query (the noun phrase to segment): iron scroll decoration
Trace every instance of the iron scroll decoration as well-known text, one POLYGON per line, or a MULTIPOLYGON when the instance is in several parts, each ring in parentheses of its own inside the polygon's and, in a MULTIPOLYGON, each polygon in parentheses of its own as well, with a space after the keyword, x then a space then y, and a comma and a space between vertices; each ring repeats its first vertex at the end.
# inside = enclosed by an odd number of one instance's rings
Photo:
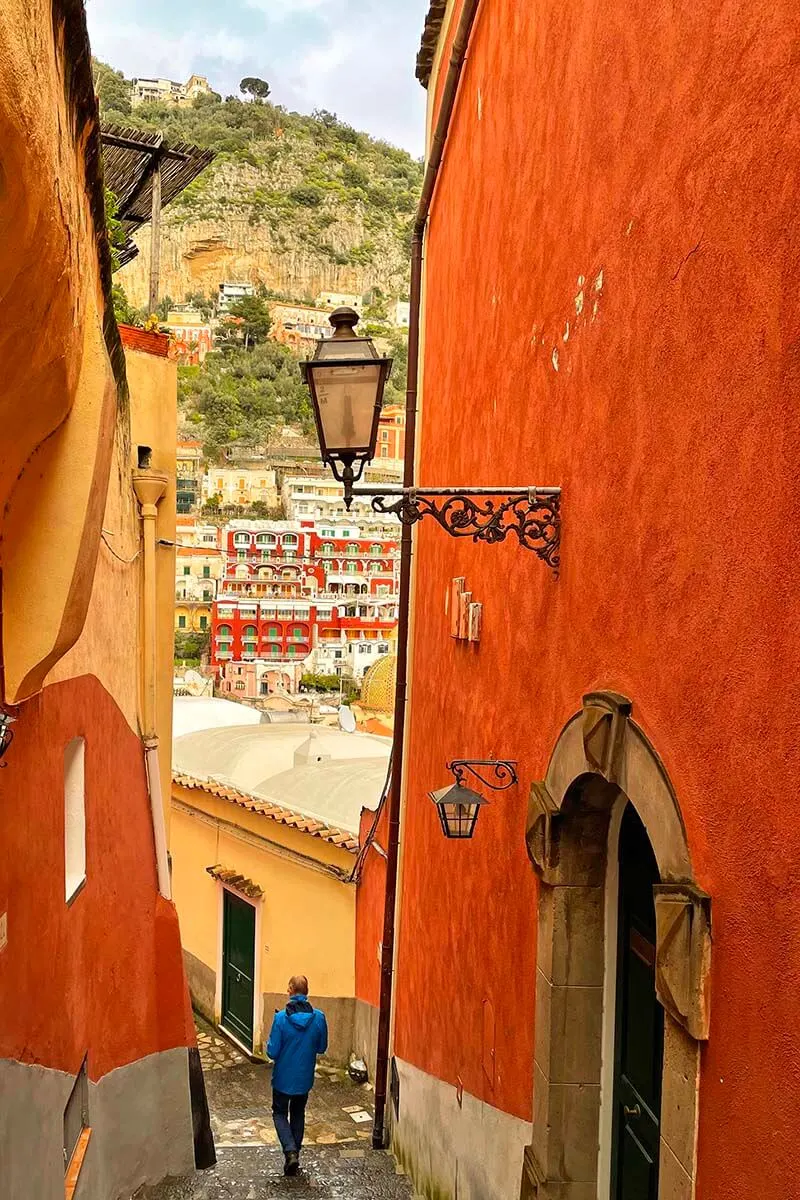
POLYGON ((518 782, 515 761, 507 760, 455 760, 447 764, 447 768, 454 776, 458 785, 462 787, 466 786, 465 775, 470 774, 490 790, 499 791, 507 790, 518 782))
POLYGON ((396 515, 403 524, 412 526, 427 516, 432 516, 447 533, 455 537, 470 537, 474 542, 501 543, 511 534, 516 535, 521 547, 532 551, 558 575, 560 564, 561 493, 544 494, 533 489, 499 500, 467 494, 460 494, 441 497, 430 495, 412 488, 402 494, 372 495, 372 508, 376 513, 396 515))

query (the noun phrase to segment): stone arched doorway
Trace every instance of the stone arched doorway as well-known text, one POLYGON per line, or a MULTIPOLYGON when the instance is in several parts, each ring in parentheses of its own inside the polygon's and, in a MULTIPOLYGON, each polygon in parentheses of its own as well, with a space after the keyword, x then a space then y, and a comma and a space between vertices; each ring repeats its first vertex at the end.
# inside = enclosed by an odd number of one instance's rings
POLYGON ((655 992, 664 1012, 658 1200, 692 1200, 695 1182, 700 1045, 709 1035, 710 899, 696 887, 681 811, 663 766, 646 737, 631 718, 632 702, 614 693, 592 693, 561 733, 543 781, 532 786, 526 837, 529 856, 540 881, 536 994, 533 1137, 524 1157, 520 1200, 614 1200, 610 1186, 613 1137, 617 886, 615 860, 623 812, 632 804, 646 832, 661 881, 655 885, 655 992))

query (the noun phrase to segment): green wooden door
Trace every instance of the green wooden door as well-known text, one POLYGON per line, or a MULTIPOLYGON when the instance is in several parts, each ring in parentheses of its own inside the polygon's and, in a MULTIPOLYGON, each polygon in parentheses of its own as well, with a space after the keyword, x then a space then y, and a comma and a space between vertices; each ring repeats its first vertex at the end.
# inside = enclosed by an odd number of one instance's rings
POLYGON ((663 1044, 663 1011, 657 999, 655 989, 656 930, 653 885, 659 881, 658 870, 646 831, 633 806, 628 804, 622 820, 619 855, 619 941, 618 946, 613 1148, 612 1153, 612 1200, 657 1200, 663 1044))
POLYGON ((222 1025, 252 1051, 253 1039, 253 1027, 255 944, 255 907, 229 891, 223 890, 223 950, 222 1025))

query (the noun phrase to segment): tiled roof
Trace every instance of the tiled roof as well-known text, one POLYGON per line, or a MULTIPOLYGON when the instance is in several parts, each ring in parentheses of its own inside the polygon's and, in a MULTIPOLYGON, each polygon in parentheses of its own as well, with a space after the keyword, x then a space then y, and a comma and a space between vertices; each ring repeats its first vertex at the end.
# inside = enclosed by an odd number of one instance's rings
POLYGON ((234 888, 253 899, 261 898, 264 893, 263 888, 252 880, 229 868, 225 868, 220 863, 206 868, 207 873, 213 878, 234 888))
POLYGON ((437 48, 447 8, 447 0, 431 0, 430 6, 425 23, 420 50, 417 59, 416 76, 423 87, 427 88, 430 80, 437 48))
POLYGON ((199 790, 232 803, 242 808, 321 839, 344 850, 355 853, 359 850, 358 838, 352 834, 295 811, 281 807, 273 802, 257 798, 225 784, 212 780, 204 780, 179 773, 173 773, 173 782, 178 786, 188 790, 199 790))

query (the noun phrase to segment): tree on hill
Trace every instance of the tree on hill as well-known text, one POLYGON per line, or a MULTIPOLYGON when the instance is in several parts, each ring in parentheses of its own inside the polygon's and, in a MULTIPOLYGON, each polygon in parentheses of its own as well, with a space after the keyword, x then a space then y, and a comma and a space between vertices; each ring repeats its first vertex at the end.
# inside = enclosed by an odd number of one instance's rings
POLYGON ((182 418, 193 424, 199 419, 198 433, 203 439, 205 453, 209 461, 219 461, 226 446, 240 438, 255 444, 268 441, 286 425, 297 427, 309 434, 314 425, 307 391, 300 376, 299 357, 288 348, 268 339, 249 350, 236 346, 208 355, 203 366, 179 366, 179 400, 182 418))
POLYGON ((248 94, 252 96, 255 101, 263 101, 267 99, 272 91, 267 81, 257 77, 246 77, 240 81, 240 91, 244 94, 248 94))
POLYGON ((222 325, 225 335, 225 344, 229 346, 238 341, 242 341, 246 350, 266 341, 269 335, 272 323, 270 313, 266 302, 258 296, 246 296, 231 303, 222 325))
POLYGON ((100 104, 101 112, 112 110, 122 115, 129 115, 131 111, 131 85, 124 75, 103 62, 93 59, 92 66, 95 90, 100 104))

